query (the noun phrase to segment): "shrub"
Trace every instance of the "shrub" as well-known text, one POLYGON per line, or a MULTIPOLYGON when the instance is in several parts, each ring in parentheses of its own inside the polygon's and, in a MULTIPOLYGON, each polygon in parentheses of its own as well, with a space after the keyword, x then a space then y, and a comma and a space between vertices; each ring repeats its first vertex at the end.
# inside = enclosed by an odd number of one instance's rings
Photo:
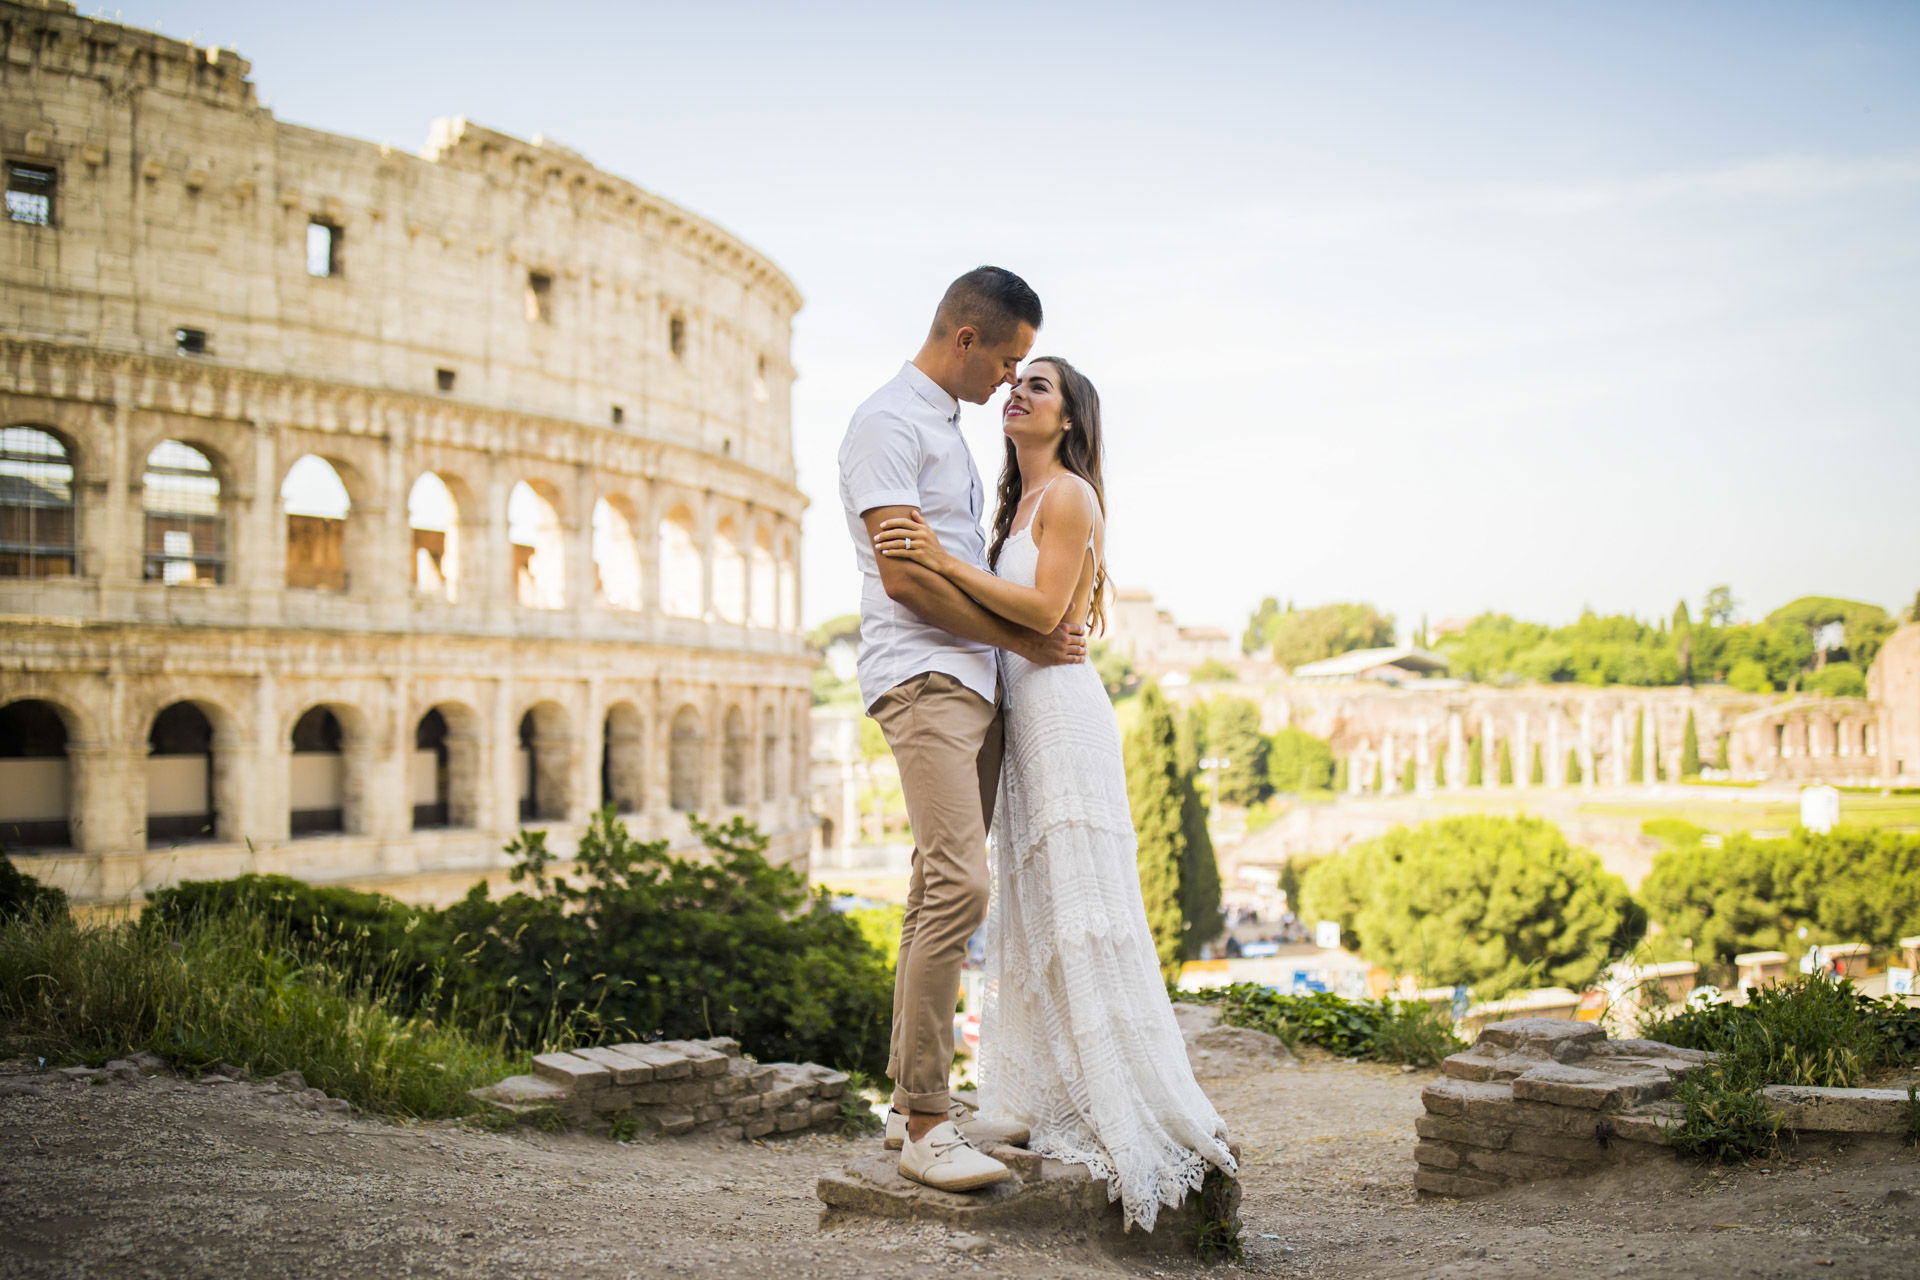
POLYGON ((32 876, 20 871, 0 849, 0 924, 15 919, 65 915, 69 906, 64 890, 42 884, 32 876))
POLYGON ((1466 1046, 1453 1033, 1448 1013, 1420 1001, 1392 999, 1351 1000, 1326 991, 1292 996, 1251 982, 1170 994, 1177 1000, 1222 1006, 1222 1021, 1273 1035, 1291 1048, 1308 1043, 1342 1056, 1429 1066, 1466 1046))
POLYGON ((1324 740, 1298 727, 1286 727, 1272 735, 1267 761, 1268 775, 1273 790, 1286 794, 1301 794, 1327 790, 1334 785, 1335 761, 1330 745, 1324 740))
POLYGON ((1605 871, 1594 854, 1571 847, 1557 828, 1538 818, 1473 815, 1399 828, 1316 864, 1304 879, 1301 911, 1308 919, 1340 921, 1348 946, 1394 972, 1419 974, 1433 985, 1469 984, 1486 1000, 1538 982, 1581 989, 1590 984, 1611 957, 1629 948, 1644 928, 1620 878, 1605 871))

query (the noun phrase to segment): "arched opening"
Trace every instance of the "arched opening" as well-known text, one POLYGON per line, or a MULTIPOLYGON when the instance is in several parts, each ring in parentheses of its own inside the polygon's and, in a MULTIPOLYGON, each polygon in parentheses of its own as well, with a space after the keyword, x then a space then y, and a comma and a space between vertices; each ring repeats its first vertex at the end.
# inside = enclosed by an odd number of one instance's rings
POLYGON ((414 749, 410 763, 410 774, 412 801, 412 826, 416 829, 442 828, 449 825, 450 807, 450 757, 448 746, 449 728, 443 715, 436 708, 427 712, 416 725, 414 749))
POLYGON ((571 804, 570 773, 573 746, 564 711, 556 704, 544 701, 523 713, 518 730, 521 787, 519 813, 521 820, 565 821, 571 804))
POLYGON ((643 811, 646 785, 644 725, 640 712, 630 704, 622 702, 610 708, 605 718, 601 770, 602 805, 611 804, 622 815, 643 811))
POLYGON ((771 534, 762 527, 755 532, 749 569, 750 576, 751 622, 754 627, 775 629, 779 624, 779 587, 777 567, 771 534))
POLYGON ((459 509, 451 491, 441 477, 429 470, 417 478, 408 494, 408 514, 411 533, 411 581, 415 593, 425 598, 456 601, 459 576, 459 509))
POLYGON ((747 770, 750 747, 750 741, 745 714, 736 704, 727 710, 724 721, 723 796, 724 804, 730 807, 743 806, 747 801, 747 770))
POLYGON ((555 504, 550 497, 523 480, 512 489, 507 506, 516 600, 525 607, 560 610, 566 604, 564 534, 555 504))
POLYGON ((781 539, 778 562, 781 617, 779 625, 782 630, 796 633, 800 628, 800 612, 799 579, 796 554, 792 537, 786 536, 781 539))
POLYGON ((65 444, 50 432, 27 426, 0 428, 0 578, 48 578, 72 576, 77 570, 73 468, 65 444))
POLYGON ((661 607, 664 613, 681 617, 698 618, 702 611, 702 562, 692 513, 684 506, 674 506, 663 516, 658 530, 661 607))
POLYGON ((142 481, 142 500, 145 516, 143 580, 170 585, 214 585, 226 581, 225 529, 221 482, 209 458, 193 446, 171 439, 160 442, 148 455, 142 481))
POLYGON ((779 766, 780 734, 774 707, 768 704, 762 711, 762 799, 767 802, 774 802, 778 797, 780 771, 779 766))
POLYGON ((345 831, 345 769, 344 736, 340 722, 334 712, 324 705, 308 709, 296 722, 291 733, 289 808, 289 832, 294 835, 336 833, 345 831))
POLYGON ((68 730, 59 708, 43 700, 27 699, 0 707, 0 844, 24 848, 71 848, 70 804, 71 776, 67 756, 68 730))
POLYGON ((214 790, 215 743, 213 725, 203 710, 193 702, 180 701, 163 708, 154 718, 148 732, 146 827, 148 845, 215 838, 219 832, 214 790))
POLYGON ((745 584, 746 562, 737 525, 729 516, 715 526, 713 545, 713 602, 715 615, 723 621, 735 624, 745 623, 746 605, 745 584))
POLYGON ((692 705, 684 705, 676 712, 672 722, 669 766, 670 802, 673 809, 684 812, 693 811, 699 807, 701 787, 704 731, 698 711, 692 705))
POLYGON ((310 453, 299 458, 288 471, 279 493, 286 512, 286 558, 285 581, 286 587, 342 592, 349 588, 345 560, 345 534, 351 503, 346 487, 330 462, 310 453))
POLYGON ((636 528, 631 507, 624 498, 597 500, 592 515, 592 551, 596 574, 596 601, 607 608, 637 611, 642 605, 642 572, 636 528))

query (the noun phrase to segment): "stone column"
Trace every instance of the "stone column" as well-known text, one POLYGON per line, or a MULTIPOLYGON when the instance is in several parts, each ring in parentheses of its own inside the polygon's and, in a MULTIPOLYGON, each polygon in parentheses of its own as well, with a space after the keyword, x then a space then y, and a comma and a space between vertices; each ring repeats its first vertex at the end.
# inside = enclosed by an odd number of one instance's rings
POLYGON ((569 514, 563 523, 563 535, 566 575, 564 598, 567 610, 583 621, 595 607, 595 583, 597 568, 594 560, 592 541, 592 520, 597 497, 593 467, 585 463, 576 464, 571 493, 564 495, 569 514))
POLYGON ((1565 787, 1568 783, 1561 739, 1561 715, 1557 709, 1548 713, 1547 724, 1547 742, 1544 761, 1544 776, 1550 786, 1565 787))
POLYGON ((472 547, 462 547, 463 598, 479 608, 488 626, 503 627, 509 623, 517 606, 507 512, 509 496, 515 482, 496 458, 475 486, 483 495, 483 508, 476 521, 480 536, 472 547))
POLYGON ((1383 737, 1381 769, 1382 777, 1382 794, 1395 794, 1399 788, 1394 730, 1389 726, 1383 737))
POLYGON ((641 570, 641 610, 648 619, 659 618, 661 601, 660 582, 661 572, 659 526, 660 515, 657 485, 651 481, 640 481, 634 489, 638 527, 635 531, 641 570))
POLYGON ((1522 710, 1517 713, 1517 721, 1514 740, 1514 782, 1517 787, 1524 788, 1531 785, 1531 757, 1528 712, 1522 710))
POLYGON ((1630 772, 1627 721, 1626 711, 1616 709, 1610 719, 1611 734, 1609 751, 1613 785, 1623 787, 1628 784, 1630 772))
POLYGON ((69 743, 65 751, 70 772, 68 814, 71 839, 75 851, 97 858, 139 852, 145 848, 145 743, 69 743))
POLYGON ((262 674, 254 682, 251 716, 251 751, 246 753, 244 745, 227 745, 216 728, 214 795, 224 820, 236 821, 247 837, 259 843, 281 843, 289 839, 291 743, 287 732, 282 731, 278 681, 272 674, 262 674), (227 777, 239 784, 244 780, 247 785, 222 785, 227 777))
POLYGON ((1419 723, 1419 731, 1416 743, 1415 755, 1416 763, 1416 791, 1422 794, 1429 794, 1433 791, 1432 760, 1429 741, 1430 725, 1423 718, 1419 723))
POLYGON ((1466 780, 1466 754, 1464 728, 1459 712, 1450 712, 1447 719, 1446 778, 1447 789, 1456 791, 1464 788, 1466 780))
POLYGON ((483 750, 485 784, 482 788, 479 805, 483 828, 504 835, 516 831, 520 826, 519 807, 521 780, 518 765, 518 738, 519 716, 515 711, 519 692, 509 679, 495 681, 491 689, 491 705, 480 709, 490 724, 489 742, 483 750))

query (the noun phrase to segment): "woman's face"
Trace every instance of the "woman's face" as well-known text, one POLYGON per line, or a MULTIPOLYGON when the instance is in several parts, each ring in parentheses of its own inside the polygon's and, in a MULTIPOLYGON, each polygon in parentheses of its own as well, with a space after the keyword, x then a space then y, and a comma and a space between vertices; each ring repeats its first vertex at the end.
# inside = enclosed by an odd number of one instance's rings
POLYGON ((1056 442, 1068 427, 1057 368, 1044 361, 1033 361, 1017 378, 1010 390, 1003 411, 1003 432, 1017 444, 1056 442))

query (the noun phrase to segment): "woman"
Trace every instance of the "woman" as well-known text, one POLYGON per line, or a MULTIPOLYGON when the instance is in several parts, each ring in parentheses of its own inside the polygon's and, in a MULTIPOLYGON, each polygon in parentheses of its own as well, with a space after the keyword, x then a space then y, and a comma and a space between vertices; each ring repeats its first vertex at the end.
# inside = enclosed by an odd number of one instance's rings
MULTIPOLYGON (((1117 723, 1092 664, 1038 667, 1004 651, 1005 759, 993 826, 986 996, 980 1048, 981 1112, 1027 1123, 1034 1152, 1087 1166, 1123 1204, 1127 1224, 1151 1231, 1160 1205, 1173 1206, 1202 1183, 1208 1164, 1233 1173, 1223 1124, 1194 1079, 1165 990, 1142 902, 1117 723)), ((1099 624, 1106 577, 1099 401, 1094 386, 1065 360, 1048 357, 1031 361, 1002 408, 1006 450, 986 571, 948 555, 925 523, 913 517, 887 520, 874 542, 880 555, 913 560, 947 577, 987 609, 1044 634, 1069 615, 1099 624)))

